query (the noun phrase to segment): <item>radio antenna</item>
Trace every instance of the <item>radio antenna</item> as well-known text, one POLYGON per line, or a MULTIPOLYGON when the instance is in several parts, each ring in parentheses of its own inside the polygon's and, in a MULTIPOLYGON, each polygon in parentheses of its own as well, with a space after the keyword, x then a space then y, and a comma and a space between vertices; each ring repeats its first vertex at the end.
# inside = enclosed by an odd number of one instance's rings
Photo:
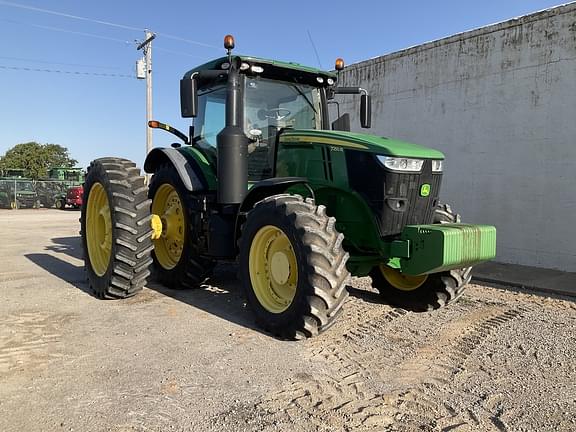
POLYGON ((318 62, 320 69, 323 69, 317 49, 312 37, 312 36, 309 30, 307 30, 307 33, 312 46, 315 53, 316 58, 318 62))

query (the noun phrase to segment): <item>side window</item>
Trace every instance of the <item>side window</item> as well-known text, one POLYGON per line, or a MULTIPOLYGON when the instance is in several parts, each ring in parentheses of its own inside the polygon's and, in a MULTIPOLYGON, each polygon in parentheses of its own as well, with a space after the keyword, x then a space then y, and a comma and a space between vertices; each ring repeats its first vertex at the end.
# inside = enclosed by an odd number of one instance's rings
POLYGON ((216 148, 216 138, 218 134, 225 126, 225 109, 226 93, 224 87, 219 87, 200 94, 198 100, 198 115, 194 121, 194 141, 202 147, 215 152, 216 148))

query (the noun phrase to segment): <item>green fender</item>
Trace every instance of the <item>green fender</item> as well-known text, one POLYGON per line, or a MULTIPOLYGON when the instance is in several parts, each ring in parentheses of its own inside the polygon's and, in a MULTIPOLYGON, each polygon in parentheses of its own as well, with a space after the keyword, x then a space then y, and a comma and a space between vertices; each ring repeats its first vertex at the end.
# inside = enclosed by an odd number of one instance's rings
POLYGON ((168 163, 172 165, 179 175, 186 189, 190 191, 207 191, 216 190, 217 181, 214 169, 205 156, 198 149, 191 147, 183 147, 179 148, 154 148, 148 155, 144 164, 144 170, 148 173, 153 173, 162 165, 168 163))

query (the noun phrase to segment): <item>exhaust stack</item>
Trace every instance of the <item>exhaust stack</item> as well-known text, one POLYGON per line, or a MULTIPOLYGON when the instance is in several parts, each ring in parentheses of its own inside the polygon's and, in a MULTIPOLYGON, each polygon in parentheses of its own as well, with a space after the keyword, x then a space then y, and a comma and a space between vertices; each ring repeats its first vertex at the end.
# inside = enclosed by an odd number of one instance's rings
POLYGON ((224 41, 224 46, 227 50, 229 61, 229 70, 227 87, 226 118, 225 128, 217 135, 217 144, 218 156, 217 169, 218 185, 217 200, 219 204, 240 204, 246 195, 248 179, 247 159, 248 155, 248 139, 243 132, 243 103, 241 99, 241 77, 238 72, 237 66, 231 56, 231 50, 234 46, 233 36, 227 35, 224 41))

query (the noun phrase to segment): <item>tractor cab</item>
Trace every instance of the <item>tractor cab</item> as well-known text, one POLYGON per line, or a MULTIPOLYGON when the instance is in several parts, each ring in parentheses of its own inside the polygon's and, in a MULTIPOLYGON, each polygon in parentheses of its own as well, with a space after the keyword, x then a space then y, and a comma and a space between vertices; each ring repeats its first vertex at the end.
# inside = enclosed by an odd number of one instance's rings
MULTIPOLYGON (((242 80, 243 120, 241 124, 244 133, 248 140, 248 181, 257 181, 272 177, 276 144, 279 133, 284 129, 323 129, 323 119, 322 89, 306 84, 275 80, 258 76, 245 76, 242 80)), ((225 126, 225 116, 226 90, 225 86, 199 88, 198 107, 198 115, 194 120, 194 135, 192 140, 215 160, 217 143, 216 136, 225 126)))
POLYGON ((191 142, 201 148, 212 161, 216 164, 217 152, 217 135, 226 127, 227 79, 228 71, 232 62, 238 70, 238 103, 237 108, 238 124, 247 140, 248 181, 253 182, 273 177, 274 162, 278 136, 284 129, 328 129, 328 121, 326 108, 327 94, 326 88, 336 81, 333 74, 312 69, 303 70, 301 65, 243 56, 235 56, 231 58, 223 57, 189 71, 184 77, 183 82, 197 81, 193 93, 182 97, 184 114, 188 113, 187 106, 196 97, 196 111, 191 130, 191 142))

